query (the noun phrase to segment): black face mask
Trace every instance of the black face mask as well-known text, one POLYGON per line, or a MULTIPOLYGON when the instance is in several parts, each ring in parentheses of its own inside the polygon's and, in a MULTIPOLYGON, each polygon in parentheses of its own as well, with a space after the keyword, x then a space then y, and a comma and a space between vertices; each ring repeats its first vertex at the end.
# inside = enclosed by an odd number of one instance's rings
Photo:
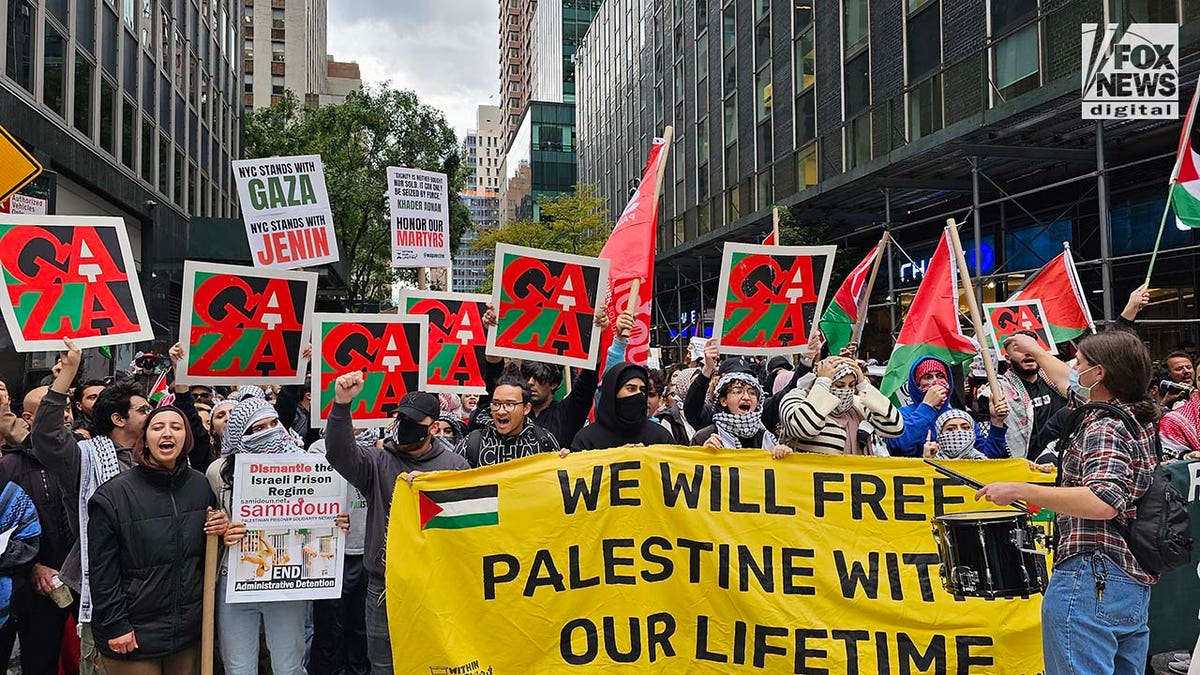
POLYGON ((392 440, 396 446, 400 447, 407 446, 423 442, 425 438, 429 435, 431 425, 424 425, 401 418, 397 422, 392 431, 392 440))
POLYGON ((644 392, 625 397, 618 397, 615 402, 615 414, 617 421, 623 424, 637 424, 647 419, 647 395, 644 392))

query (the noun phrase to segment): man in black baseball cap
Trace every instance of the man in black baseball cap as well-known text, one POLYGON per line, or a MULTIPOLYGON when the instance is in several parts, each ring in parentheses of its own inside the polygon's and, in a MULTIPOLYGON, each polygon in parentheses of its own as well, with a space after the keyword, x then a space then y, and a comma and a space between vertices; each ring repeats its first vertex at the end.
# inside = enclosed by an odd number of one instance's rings
POLYGON ((373 673, 393 673, 385 603, 379 602, 384 592, 384 552, 387 521, 397 476, 406 473, 411 477, 420 472, 468 469, 468 463, 443 438, 432 433, 432 425, 440 413, 437 396, 423 392, 411 392, 405 395, 396 407, 397 419, 382 450, 362 448, 356 441, 350 405, 364 388, 364 374, 359 370, 338 377, 326 429, 326 458, 336 471, 361 492, 367 503, 363 566, 368 578, 366 619, 367 649, 373 673))

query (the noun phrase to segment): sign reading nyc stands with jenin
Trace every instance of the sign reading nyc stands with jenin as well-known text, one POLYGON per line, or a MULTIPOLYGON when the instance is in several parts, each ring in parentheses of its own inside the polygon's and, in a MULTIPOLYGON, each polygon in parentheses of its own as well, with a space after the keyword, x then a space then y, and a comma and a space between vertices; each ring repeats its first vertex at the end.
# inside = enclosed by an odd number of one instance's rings
POLYGON ((292 269, 334 262, 340 259, 321 159, 318 155, 299 156, 233 161, 232 165, 254 266, 267 268, 292 269))

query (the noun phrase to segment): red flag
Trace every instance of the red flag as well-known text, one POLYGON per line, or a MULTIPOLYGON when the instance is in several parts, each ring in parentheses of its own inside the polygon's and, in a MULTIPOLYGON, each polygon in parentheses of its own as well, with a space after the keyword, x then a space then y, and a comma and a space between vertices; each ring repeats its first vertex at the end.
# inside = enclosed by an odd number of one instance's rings
POLYGON ((1032 276, 1015 292, 1010 295, 1009 301, 1041 299, 1052 338, 1057 343, 1066 342, 1084 334, 1096 330, 1069 250, 1065 250, 1032 276))
MULTIPOLYGON (((599 256, 610 261, 609 285, 606 312, 611 325, 618 315, 627 308, 633 279, 641 279, 637 307, 637 320, 629 338, 625 357, 629 361, 645 365, 649 352, 649 330, 651 322, 651 299, 653 295, 654 265, 658 208, 657 188, 659 175, 667 148, 664 138, 656 138, 652 144, 639 187, 627 205, 599 256)), ((601 343, 602 362, 612 341, 611 331, 605 331, 601 343)))
POLYGON ((768 233, 762 242, 762 245, 774 245, 776 244, 774 231, 768 233))

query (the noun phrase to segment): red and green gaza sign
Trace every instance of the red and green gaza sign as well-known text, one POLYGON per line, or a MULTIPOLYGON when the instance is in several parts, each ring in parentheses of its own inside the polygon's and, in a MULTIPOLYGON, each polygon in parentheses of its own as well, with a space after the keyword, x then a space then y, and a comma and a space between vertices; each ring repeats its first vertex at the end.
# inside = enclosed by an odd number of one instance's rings
POLYGON ((487 332, 482 319, 490 297, 480 294, 450 293, 402 289, 400 299, 400 311, 407 316, 427 316, 429 324, 428 342, 429 346, 425 391, 453 393, 486 393, 486 385, 483 377, 487 332))
POLYGON ((724 247, 713 335, 724 354, 789 355, 801 351, 808 341, 824 303, 832 269, 836 246, 804 247, 786 247, 751 244, 726 243, 724 247))
POLYGON ((185 359, 178 365, 177 380, 183 384, 296 384, 303 383, 306 365, 300 357, 309 338, 311 309, 316 301, 317 274, 185 261, 180 340, 185 347, 185 359))
POLYGON ((365 376, 365 388, 350 406, 355 427, 376 427, 389 425, 391 414, 407 392, 425 391, 428 347, 428 317, 385 314, 314 314, 313 344, 314 374, 312 381, 312 399, 319 414, 315 424, 325 426, 334 397, 337 376, 353 371, 363 371, 365 376))
POLYGON ((1004 341, 1010 336, 1019 332, 1028 331, 1033 333, 1041 347, 1052 354, 1057 354, 1057 347, 1050 332, 1050 325, 1047 321, 1041 299, 1011 301, 1004 303, 984 303, 983 308, 988 324, 992 348, 1001 351, 1004 341))
POLYGON ((608 260, 498 244, 495 258, 492 302, 497 311, 498 325, 489 329, 486 353, 491 355, 534 360, 574 367, 592 368, 596 365, 601 331, 594 324, 602 290, 608 288, 608 260))
POLYGON ((12 216, 0 213, 0 260, 6 288, 0 306, 7 327, 17 351, 59 350, 63 348, 63 337, 71 337, 81 348, 153 340, 153 333, 135 269, 135 265, 124 222, 120 218, 98 217, 12 216))

